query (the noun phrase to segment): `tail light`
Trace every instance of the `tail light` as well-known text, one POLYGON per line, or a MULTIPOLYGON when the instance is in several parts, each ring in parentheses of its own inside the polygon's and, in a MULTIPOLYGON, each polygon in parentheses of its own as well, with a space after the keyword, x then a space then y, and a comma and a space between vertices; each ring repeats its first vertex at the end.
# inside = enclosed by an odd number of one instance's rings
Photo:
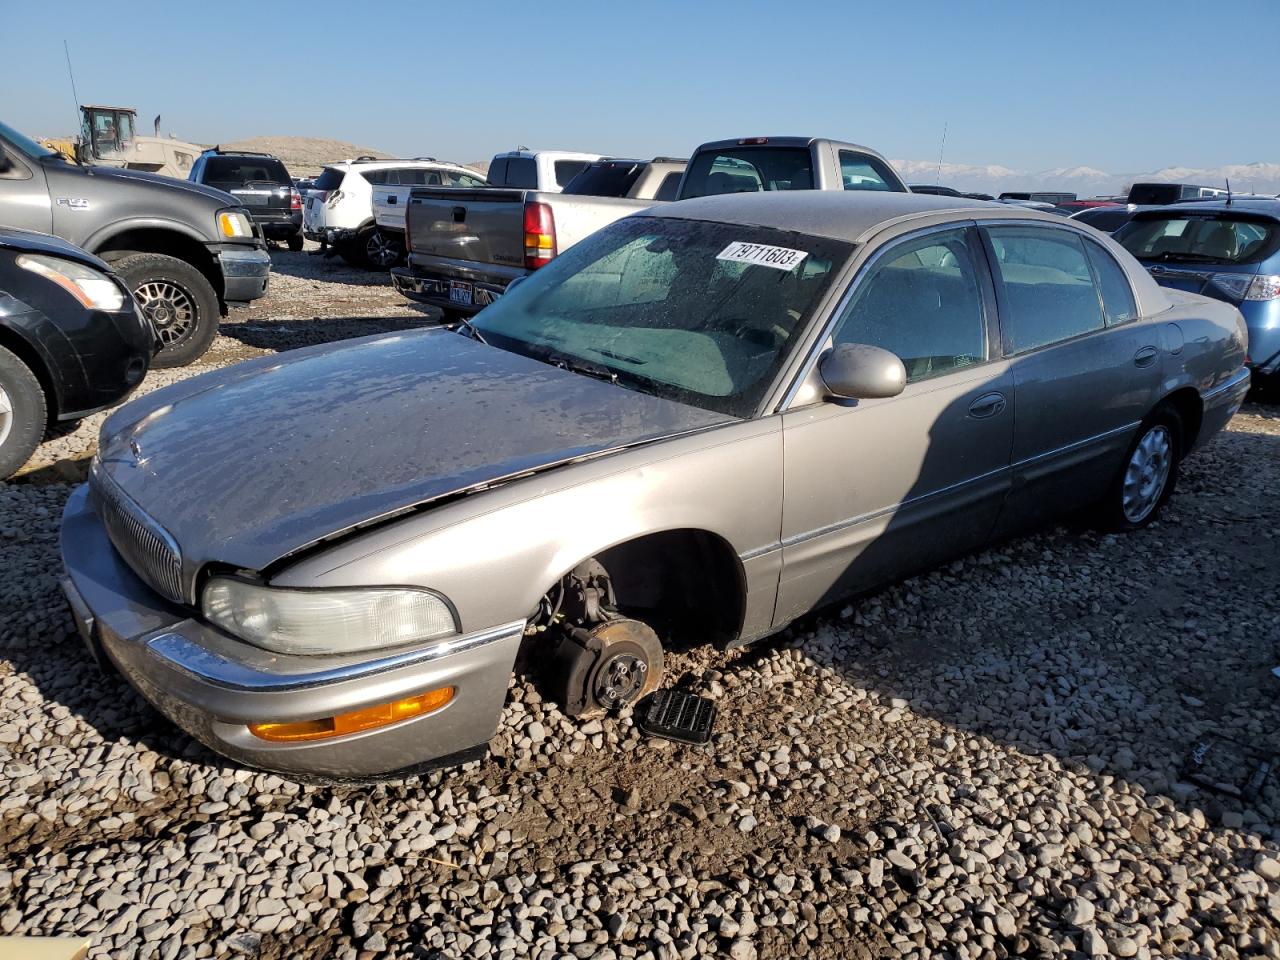
POLYGON ((1280 275, 1256 275, 1223 273, 1214 275, 1212 279, 1217 286, 1239 300, 1261 301, 1280 299, 1280 275))
POLYGON ((751 137, 749 138, 742 138, 738 140, 738 145, 766 145, 769 141, 769 137, 751 137))
POLYGON ((326 204, 330 207, 336 206, 337 204, 342 198, 344 194, 341 190, 335 190, 329 192, 326 196, 326 204))
POLYGON ((404 244, 406 255, 412 253, 413 249, 412 239, 412 235, 410 227, 410 219, 406 209, 404 236, 404 244))
POLYGON ((291 210, 301 210, 302 206, 301 195, 296 189, 291 191, 290 200, 291 210))
POLYGON ((524 208, 524 230, 525 264, 526 268, 532 270, 543 266, 555 257, 557 253, 554 221, 552 209, 548 204, 537 202, 527 202, 524 208))

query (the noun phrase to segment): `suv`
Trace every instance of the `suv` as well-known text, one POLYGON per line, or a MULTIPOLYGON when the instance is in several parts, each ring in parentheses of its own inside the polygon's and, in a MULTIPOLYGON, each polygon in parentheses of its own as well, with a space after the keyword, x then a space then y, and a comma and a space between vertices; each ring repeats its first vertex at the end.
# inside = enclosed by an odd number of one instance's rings
POLYGON ((262 297, 266 293, 271 263, 260 231, 234 196, 206 186, 139 171, 81 165, 0 123, 0 225, 56 235, 105 260, 126 282, 164 345, 151 364, 156 367, 186 365, 202 355, 216 336, 220 318, 230 307, 262 297))
POLYGON ((330 246, 350 264, 371 269, 388 269, 403 256, 403 247, 398 237, 380 229, 375 219, 373 200, 374 187, 411 178, 405 172, 417 170, 436 170, 454 165, 441 163, 431 158, 391 159, 364 156, 326 165, 305 199, 302 234, 307 238, 330 246))
POLYGON ((257 224, 265 238, 284 240, 291 251, 300 251, 303 246, 301 197, 281 160, 269 154, 241 151, 224 151, 217 146, 199 155, 188 178, 192 182, 208 185, 232 194, 248 209, 251 219, 257 224))
POLYGON ((516 150, 498 154, 493 157, 488 168, 486 178, 490 186, 518 188, 547 193, 561 192, 570 182, 590 164, 603 158, 597 154, 547 150, 533 151, 521 148, 516 150))

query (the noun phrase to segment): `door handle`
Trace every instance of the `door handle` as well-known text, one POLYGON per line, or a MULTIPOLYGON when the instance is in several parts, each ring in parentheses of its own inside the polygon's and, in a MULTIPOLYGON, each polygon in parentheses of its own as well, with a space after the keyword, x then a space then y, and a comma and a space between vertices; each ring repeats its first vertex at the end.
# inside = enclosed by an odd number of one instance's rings
POLYGON ((388 205, 394 205, 398 203, 398 197, 395 195, 389 195, 386 201, 388 205))
POLYGON ((1158 349, 1154 346, 1149 345, 1141 348, 1134 354, 1133 361, 1136 366, 1141 367, 1147 367, 1153 364, 1158 356, 1158 349))
POLYGON ((969 416, 974 419, 986 419, 998 415, 1006 409, 1007 401, 1003 394, 996 392, 992 392, 979 397, 970 404, 968 412, 969 416))

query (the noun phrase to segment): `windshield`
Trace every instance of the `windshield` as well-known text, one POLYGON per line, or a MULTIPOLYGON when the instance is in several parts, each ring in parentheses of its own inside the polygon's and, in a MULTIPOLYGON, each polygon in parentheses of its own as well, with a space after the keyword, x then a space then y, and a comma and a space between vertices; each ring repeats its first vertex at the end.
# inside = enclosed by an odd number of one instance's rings
POLYGON ((0 136, 20 152, 33 159, 37 159, 46 156, 55 156, 55 152, 48 149, 0 121, 0 136))
POLYGON ((1115 234, 1115 239, 1140 260, 1166 262, 1247 263, 1258 261, 1271 254, 1280 239, 1280 224, 1272 221, 1247 219, 1228 215, 1176 215, 1133 220, 1115 234))
POLYGON ((642 161, 622 160, 596 162, 588 166, 570 181, 563 191, 564 195, 579 195, 603 197, 625 197, 646 166, 642 161))
POLYGON ((474 318, 474 324, 491 345, 612 379, 623 386, 738 417, 752 417, 852 246, 843 242, 773 229, 659 217, 631 217, 610 225, 559 256, 474 318))

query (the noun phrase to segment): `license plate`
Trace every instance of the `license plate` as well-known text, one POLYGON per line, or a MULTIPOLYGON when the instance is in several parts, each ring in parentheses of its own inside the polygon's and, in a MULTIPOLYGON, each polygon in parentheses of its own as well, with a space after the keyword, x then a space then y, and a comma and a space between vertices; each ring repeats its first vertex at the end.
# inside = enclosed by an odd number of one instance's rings
POLYGON ((454 281, 450 281, 449 297, 451 302, 470 306, 473 302, 473 286, 470 282, 454 281))

